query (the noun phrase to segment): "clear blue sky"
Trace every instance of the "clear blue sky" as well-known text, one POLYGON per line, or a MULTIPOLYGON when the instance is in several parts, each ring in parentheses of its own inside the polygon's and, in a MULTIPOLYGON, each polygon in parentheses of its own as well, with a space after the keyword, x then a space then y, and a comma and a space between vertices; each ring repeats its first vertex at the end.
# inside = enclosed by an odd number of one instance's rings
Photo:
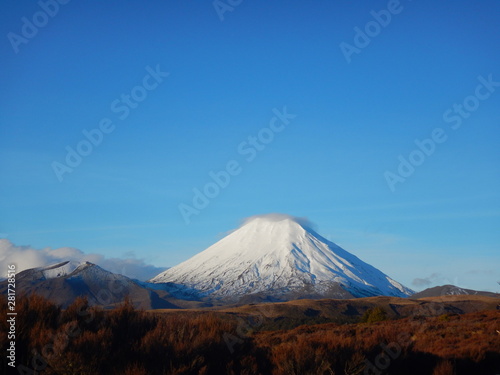
POLYGON ((173 266, 211 245, 246 216, 275 212, 307 217, 318 225, 318 232, 411 288, 418 289, 437 284, 454 283, 464 287, 498 291, 500 252, 500 85, 491 82, 500 82, 500 1, 389 1, 391 20, 387 20, 388 1, 243 1, 220 16, 211 1, 69 1, 45 17, 37 2, 7 0, 0 15, 0 198, 0 233, 16 245, 43 248, 73 247, 108 257, 136 256, 155 266, 173 266), (212 180, 208 173, 223 170, 231 159, 238 163, 239 172, 187 225, 179 211, 179 204, 192 205, 194 187, 201 190, 212 180), (82 132, 98 128, 103 118, 111 121, 101 141, 59 182, 52 162, 64 164, 68 146, 74 150, 85 138, 82 132), (411 153, 419 166, 389 187, 386 171, 397 175, 400 155, 407 160, 411 153), (427 139, 440 127, 444 132, 430 155, 419 154, 415 139, 427 139), (285 107, 294 117, 281 132, 268 132, 270 120, 285 107), (275 137, 250 162, 249 137, 259 135, 275 137), (129 114, 123 108, 122 95, 132 93, 143 102, 127 104, 129 114), (169 73, 168 77, 147 78, 150 69, 169 73), (385 27, 375 23, 371 10, 380 11, 385 27), (368 43, 357 35, 355 28, 372 34, 368 43), (26 21, 40 24, 35 36, 26 21), (341 47, 359 48, 347 57, 341 47))

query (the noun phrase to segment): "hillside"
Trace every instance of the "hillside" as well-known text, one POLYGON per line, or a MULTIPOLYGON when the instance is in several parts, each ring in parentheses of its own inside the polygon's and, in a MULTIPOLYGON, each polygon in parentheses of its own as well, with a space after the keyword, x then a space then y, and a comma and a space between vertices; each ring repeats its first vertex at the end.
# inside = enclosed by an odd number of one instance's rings
MULTIPOLYGON (((252 328, 258 330, 292 328, 305 324, 332 323, 344 324, 358 322, 369 309, 381 308, 386 312, 389 319, 399 319, 409 317, 434 317, 446 314, 463 314, 486 310, 495 311, 500 305, 500 298, 477 296, 445 296, 438 298, 412 299, 380 296, 353 299, 296 300, 292 301, 227 307, 198 308, 182 311, 192 314, 215 313, 220 316, 228 315, 237 316, 259 322, 258 326, 252 328)), ((155 313, 176 314, 178 310, 166 309, 159 309, 151 311, 155 313)))
POLYGON ((452 285, 443 285, 429 288, 417 293, 413 294, 412 298, 437 297, 443 296, 454 295, 477 295, 498 298, 500 298, 500 294, 491 292, 473 290, 469 289, 462 288, 452 285))
MULTIPOLYGON (((16 351, 18 363, 23 364, 25 373, 34 373, 29 369, 37 353, 37 369, 47 375, 77 374, 138 375, 193 374, 216 375, 329 375, 333 374, 446 375, 497 374, 500 370, 500 336, 497 332, 500 311, 492 310, 474 312, 461 315, 443 314, 436 317, 415 316, 369 323, 344 324, 332 323, 303 325, 292 329, 270 330, 258 329, 260 320, 231 313, 171 310, 170 314, 150 313, 134 309, 129 302, 112 311, 90 306, 80 298, 65 311, 38 296, 18 299, 18 333, 16 351), (67 336, 71 326, 72 334, 67 336)), ((298 303, 276 304, 278 308, 293 306, 300 311, 306 301, 298 303)), ((0 314, 5 316, 7 309, 6 298, 0 297, 0 314)), ((0 326, 2 333, 7 330, 7 321, 1 320, 0 326)), ((0 345, 7 345, 7 335, 0 335, 0 345)), ((0 365, 6 367, 6 356, 0 356, 0 365)))

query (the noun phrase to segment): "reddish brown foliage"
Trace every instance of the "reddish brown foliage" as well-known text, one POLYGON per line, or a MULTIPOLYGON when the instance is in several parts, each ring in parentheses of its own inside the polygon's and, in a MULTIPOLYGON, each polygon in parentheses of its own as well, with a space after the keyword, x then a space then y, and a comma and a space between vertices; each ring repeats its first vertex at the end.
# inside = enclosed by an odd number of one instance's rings
POLYGON ((291 330, 271 332, 263 332, 255 334, 255 344, 259 347, 265 347, 272 355, 272 360, 275 366, 274 374, 301 374, 310 369, 315 369, 320 374, 329 374, 331 368, 335 373, 358 374, 361 367, 360 362, 365 362, 365 366, 390 374, 433 374, 449 374, 494 373, 500 371, 500 336, 496 331, 499 327, 500 311, 486 311, 472 314, 451 316, 446 323, 440 318, 413 319, 409 318, 393 321, 386 321, 371 325, 360 324, 342 326, 331 324, 301 327, 291 330), (360 354, 365 358, 360 361, 360 354), (451 361, 456 363, 455 367, 451 361))
POLYGON ((449 361, 442 361, 437 364, 432 374, 433 375, 454 375, 454 369, 453 364, 449 361))
MULTIPOLYGON (((85 299, 80 299, 64 311, 39 297, 32 296, 18 300, 17 363, 31 368, 38 366, 38 374, 124 374, 128 375, 201 374, 228 374, 235 375, 268 374, 285 375, 302 374, 337 374, 357 375, 365 373, 450 375, 500 373, 500 336, 497 332, 500 312, 488 311, 464 315, 420 319, 412 318, 368 324, 326 324, 303 326, 288 330, 263 332, 250 332, 245 336, 234 317, 215 313, 177 312, 162 315, 136 310, 128 301, 111 312, 89 307, 85 299), (235 339, 234 352, 230 351, 226 343, 227 336, 235 339)), ((4 348, 7 343, 5 322, 1 321, 0 342, 4 348)), ((0 298, 0 314, 6 316, 6 301, 0 298)), ((5 356, 1 356, 0 365, 5 366, 5 356)))

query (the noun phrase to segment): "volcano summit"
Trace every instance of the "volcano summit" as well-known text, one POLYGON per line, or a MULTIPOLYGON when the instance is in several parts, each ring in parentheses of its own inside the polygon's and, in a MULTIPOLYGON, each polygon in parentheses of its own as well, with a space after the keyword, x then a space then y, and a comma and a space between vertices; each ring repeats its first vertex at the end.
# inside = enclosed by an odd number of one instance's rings
POLYGON ((350 298, 383 295, 401 297, 407 297, 413 292, 367 263, 316 233, 304 220, 281 214, 272 214, 248 218, 241 227, 205 250, 182 263, 165 271, 149 281, 153 283, 167 283, 179 293, 218 300, 246 302, 267 300, 272 301, 288 300, 302 298, 350 298))

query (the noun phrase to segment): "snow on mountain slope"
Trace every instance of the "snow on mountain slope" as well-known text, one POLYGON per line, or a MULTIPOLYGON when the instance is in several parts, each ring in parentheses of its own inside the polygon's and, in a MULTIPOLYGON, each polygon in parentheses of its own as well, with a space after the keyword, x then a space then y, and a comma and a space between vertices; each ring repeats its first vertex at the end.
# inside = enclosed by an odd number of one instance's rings
POLYGON ((411 290, 400 284, 370 265, 321 236, 295 218, 285 215, 273 214, 253 218, 241 227, 207 249, 184 262, 165 271, 152 279, 151 283, 170 283, 196 291, 202 296, 220 298, 262 293, 270 295, 281 295, 306 288, 318 294, 325 294, 334 286, 340 286, 344 290, 354 296, 386 295, 404 297, 412 294, 411 290))
POLYGON ((49 279, 68 275, 74 271, 80 264, 77 262, 70 261, 67 261, 45 267, 36 269, 41 272, 45 279, 49 279))
POLYGON ((417 298, 438 297, 454 295, 475 295, 491 297, 496 298, 500 297, 499 293, 490 292, 486 291, 480 291, 458 287, 454 285, 447 285, 432 287, 419 292, 412 295, 412 298, 417 298))
MULTIPOLYGON (((127 295, 136 307, 148 309, 157 308, 175 308, 178 307, 168 301, 169 295, 149 289, 144 285, 125 276, 107 271, 90 262, 76 263, 70 261, 60 263, 45 267, 34 268, 22 271, 16 275, 16 290, 21 294, 35 294, 45 297, 65 309, 79 297, 86 297, 90 305, 97 305, 107 308, 113 307, 123 302, 127 295)), ((7 294, 8 283, 7 280, 0 282, 0 294, 7 294)))
MULTIPOLYGON (((63 277, 69 275, 75 271, 79 267, 80 263, 72 261, 66 261, 58 263, 47 266, 34 268, 23 271, 22 272, 23 277, 29 279, 33 281, 39 281, 53 279, 63 277)), ((21 273, 17 274, 21 276, 21 273)))

